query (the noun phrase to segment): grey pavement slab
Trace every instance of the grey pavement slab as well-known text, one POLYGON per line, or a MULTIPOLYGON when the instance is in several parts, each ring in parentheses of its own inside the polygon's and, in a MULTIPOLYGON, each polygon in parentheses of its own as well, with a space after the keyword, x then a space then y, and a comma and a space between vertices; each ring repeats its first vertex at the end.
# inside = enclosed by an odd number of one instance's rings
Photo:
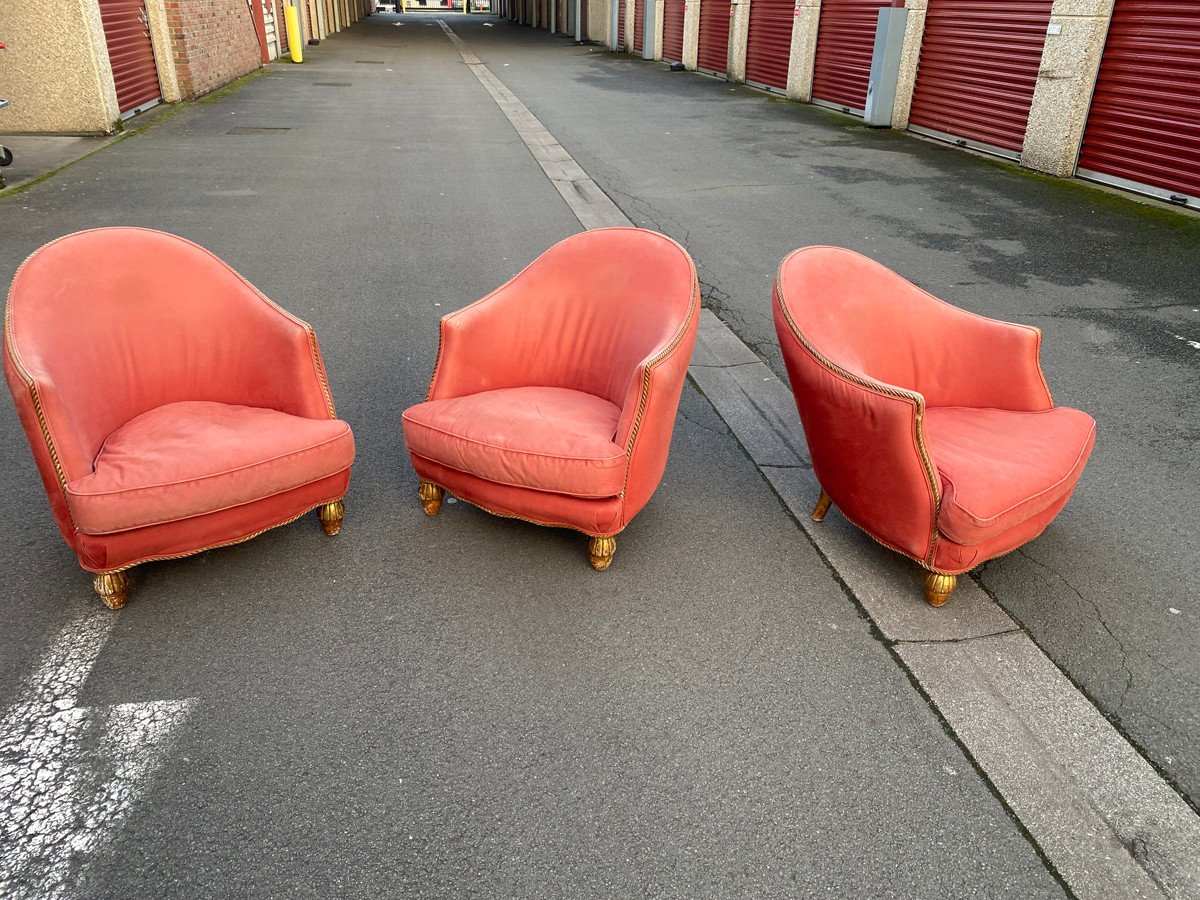
POLYGON ((1080 898, 1143 897, 1200 898, 1200 819, 1053 665, 1025 634, 1009 634, 963 642, 900 644, 897 650, 963 741, 1080 898))
POLYGON ((1200 608, 1192 574, 1200 565, 1195 509, 1200 508, 1195 398, 1200 392, 1200 309, 1194 290, 1200 279, 1200 218, 1079 183, 1047 178, 907 134, 869 129, 853 119, 594 47, 581 47, 520 27, 496 27, 467 34, 472 51, 498 74, 636 224, 664 231, 685 245, 697 261, 706 304, 782 378, 784 374, 770 314, 771 283, 780 259, 798 246, 831 243, 864 252, 949 301, 982 314, 1043 328, 1043 366, 1057 402, 1085 409, 1098 420, 1097 447, 1072 502, 1042 536, 1022 551, 988 563, 978 573, 979 582, 1184 794, 1194 808, 1200 800, 1200 608))
POLYGON ((50 172, 111 142, 119 137, 97 136, 19 135, 0 133, 0 144, 11 150, 14 156, 12 165, 0 169, 0 190, 15 188, 50 172))
POLYGON ((194 105, 15 197, 0 199, 0 268, 6 279, 32 249, 65 232, 108 223, 164 228, 201 242, 318 330, 339 413, 354 426, 359 450, 342 535, 327 539, 312 516, 236 547, 137 568, 131 602, 115 617, 96 609, 88 580, 57 536, 14 412, 4 404, 0 432, 9 599, 0 615, 0 779, 23 790, 45 772, 56 794, 3 795, 9 818, 59 839, 8 844, 0 869, 8 895, 152 896, 547 897, 1064 896, 1060 882, 851 601, 705 398, 686 389, 662 488, 623 536, 609 572, 591 571, 579 535, 495 518, 457 502, 431 520, 422 514, 400 436, 400 411, 423 397, 435 359, 437 318, 493 288, 580 224, 432 17, 412 16, 399 27, 375 17, 308 50, 303 66, 280 64, 217 103, 194 105), (290 130, 230 134, 243 127, 290 130))

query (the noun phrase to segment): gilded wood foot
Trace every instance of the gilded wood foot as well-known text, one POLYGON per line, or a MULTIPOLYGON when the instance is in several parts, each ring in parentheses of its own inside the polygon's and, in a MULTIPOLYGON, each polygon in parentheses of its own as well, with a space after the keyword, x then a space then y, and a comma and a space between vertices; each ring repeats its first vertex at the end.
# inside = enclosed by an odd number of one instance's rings
POLYGON ((610 536, 592 537, 589 543, 589 557, 592 567, 598 571, 604 571, 610 566, 616 547, 615 537, 610 536))
POLYGON ((421 481, 419 485, 419 496, 423 509, 428 516, 435 516, 439 513, 443 500, 445 492, 443 488, 430 482, 421 481))
POLYGON ((824 489, 822 489, 818 500, 811 515, 811 519, 816 522, 821 522, 825 517, 832 503, 831 499, 824 489))
POLYGON ((344 503, 341 499, 324 504, 320 507, 318 513, 323 530, 329 536, 337 535, 341 529, 344 517, 344 503))
POLYGON ((939 607, 948 601, 956 586, 957 576, 932 572, 928 572, 925 578, 924 589, 925 600, 932 606, 939 607))
POLYGON ((127 601, 129 590, 129 578, 125 571, 95 575, 93 582, 94 589, 108 609, 116 610, 122 608, 127 601))

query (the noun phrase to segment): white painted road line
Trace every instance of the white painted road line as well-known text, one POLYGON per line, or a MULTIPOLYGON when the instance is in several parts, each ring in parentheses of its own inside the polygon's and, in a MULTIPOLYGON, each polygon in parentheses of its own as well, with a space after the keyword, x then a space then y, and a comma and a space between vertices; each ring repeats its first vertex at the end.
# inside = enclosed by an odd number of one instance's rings
POLYGON ((181 723, 186 719, 195 700, 142 702, 90 709, 77 705, 77 699, 118 619, 108 610, 95 610, 67 624, 0 723, 0 898, 58 898, 78 895, 77 886, 89 863, 131 813, 181 723))

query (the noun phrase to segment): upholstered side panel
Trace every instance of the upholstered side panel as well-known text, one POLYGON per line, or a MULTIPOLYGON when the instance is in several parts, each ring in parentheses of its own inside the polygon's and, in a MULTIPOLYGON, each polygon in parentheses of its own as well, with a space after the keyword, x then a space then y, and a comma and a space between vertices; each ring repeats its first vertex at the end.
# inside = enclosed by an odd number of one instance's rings
POLYGON ((699 319, 699 287, 695 284, 696 303, 677 344, 653 365, 639 367, 625 403, 618 439, 632 442, 624 500, 623 527, 641 510, 656 490, 665 470, 682 390, 697 334, 699 319))
POLYGON ((933 538, 937 499, 922 445, 919 395, 888 394, 835 373, 804 346, 784 314, 783 301, 776 292, 774 307, 775 322, 785 363, 818 480, 841 511, 850 520, 887 545, 920 561, 928 558, 933 538))

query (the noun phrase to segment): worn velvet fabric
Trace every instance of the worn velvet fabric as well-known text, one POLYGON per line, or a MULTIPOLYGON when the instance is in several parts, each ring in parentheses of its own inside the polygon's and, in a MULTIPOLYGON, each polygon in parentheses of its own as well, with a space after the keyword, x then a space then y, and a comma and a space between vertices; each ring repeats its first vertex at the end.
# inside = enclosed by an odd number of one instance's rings
POLYGON ((439 357, 426 402, 410 408, 403 416, 405 438, 417 475, 487 510, 548 525, 571 527, 595 536, 618 533, 651 497, 664 471, 678 403, 699 320, 699 291, 693 262, 680 245, 656 233, 632 227, 589 230, 558 243, 506 284, 479 301, 442 319, 439 357))
POLYGON ((335 417, 324 366, 312 328, 274 304, 210 252, 182 238, 145 229, 121 227, 85 231, 53 241, 32 255, 14 277, 6 311, 4 371, 60 531, 88 570, 109 572, 153 558, 183 555, 252 536, 345 493, 355 452, 350 428, 335 417))
POLYGON ((1037 329, 984 318, 941 301, 877 263, 850 250, 810 246, 786 257, 776 280, 773 305, 776 329, 818 480, 844 515, 878 540, 937 571, 958 574, 987 559, 1008 552, 1039 535, 1070 498, 1095 442, 1095 422, 1082 411, 1054 406, 1038 360, 1041 335, 1037 329))

